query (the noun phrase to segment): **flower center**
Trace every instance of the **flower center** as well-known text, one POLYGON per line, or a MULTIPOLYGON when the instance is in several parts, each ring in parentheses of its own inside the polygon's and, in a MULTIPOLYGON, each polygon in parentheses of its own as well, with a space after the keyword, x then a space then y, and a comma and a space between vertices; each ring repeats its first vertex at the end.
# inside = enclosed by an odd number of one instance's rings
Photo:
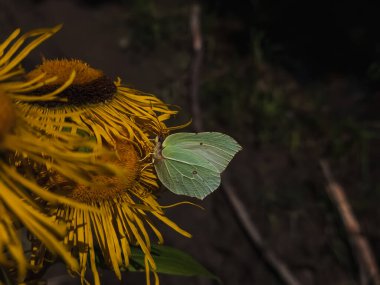
POLYGON ((14 125, 16 116, 12 100, 6 94, 1 91, 0 92, 0 140, 8 133, 13 126, 14 125))
POLYGON ((75 70, 76 74, 75 78, 72 84, 58 95, 61 98, 67 99, 67 102, 57 101, 48 101, 34 102, 34 103, 45 107, 74 106, 80 106, 90 104, 96 104, 104 102, 113 98, 116 93, 116 87, 112 80, 105 76, 102 71, 93 68, 83 61, 71 59, 71 60, 64 59, 48 60, 44 59, 42 64, 37 67, 26 75, 28 80, 34 79, 42 74, 46 75, 40 80, 41 82, 49 78, 56 76, 58 79, 37 89, 32 92, 33 95, 42 95, 54 91, 68 80, 72 72, 75 70))
POLYGON ((72 185, 63 179, 58 174, 55 178, 55 185, 51 188, 54 192, 62 194, 77 201, 89 204, 105 201, 111 201, 123 194, 127 190, 132 188, 138 179, 141 168, 138 154, 132 144, 128 143, 117 143, 117 150, 119 158, 105 161, 106 162, 111 162, 125 170, 125 174, 122 180, 116 177, 112 177, 101 175, 93 177, 93 181, 97 183, 92 188, 84 185, 72 185))

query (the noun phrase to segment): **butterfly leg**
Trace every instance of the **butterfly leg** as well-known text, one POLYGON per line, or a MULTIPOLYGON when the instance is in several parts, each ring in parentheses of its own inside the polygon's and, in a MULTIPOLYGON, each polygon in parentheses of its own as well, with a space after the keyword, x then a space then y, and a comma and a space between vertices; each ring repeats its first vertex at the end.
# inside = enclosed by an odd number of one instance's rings
POLYGON ((148 153, 146 156, 139 160, 141 162, 145 161, 146 159, 154 155, 152 154, 154 153, 148 153))
POLYGON ((154 164, 154 157, 151 162, 144 165, 144 167, 139 171, 142 172, 148 167, 154 164))

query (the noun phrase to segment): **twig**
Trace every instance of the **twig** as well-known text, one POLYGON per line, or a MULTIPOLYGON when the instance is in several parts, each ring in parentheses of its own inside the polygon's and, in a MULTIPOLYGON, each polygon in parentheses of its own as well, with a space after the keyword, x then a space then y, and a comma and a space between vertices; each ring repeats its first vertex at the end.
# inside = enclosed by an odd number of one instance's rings
POLYGON ((346 197, 343 187, 336 182, 331 172, 329 165, 326 161, 322 160, 321 159, 320 164, 327 182, 326 190, 330 198, 335 205, 339 213, 344 225, 349 238, 350 243, 354 252, 360 270, 360 284, 364 285, 371 284, 380 285, 379 273, 377 265, 369 244, 366 238, 362 235, 360 225, 358 222, 346 197))
MULTIPOLYGON (((266 246, 256 226, 250 219, 247 210, 236 194, 236 190, 234 188, 228 181, 225 176, 222 185, 225 194, 230 203, 232 208, 243 227, 248 234, 250 240, 266 261, 280 277, 286 285, 301 285, 288 269, 286 265, 266 246)), ((199 77, 202 60, 202 38, 200 24, 200 15, 201 9, 198 4, 194 4, 191 9, 190 22, 191 31, 192 33, 194 57, 191 70, 190 95, 190 101, 192 109, 192 114, 194 125, 194 129, 199 132, 203 130, 203 126, 201 109, 199 103, 199 77)))
POLYGON ((293 275, 288 268, 275 254, 271 249, 267 247, 260 233, 255 225, 250 218, 247 211, 245 207, 241 201, 236 194, 236 189, 230 185, 228 180, 224 176, 222 185, 225 193, 233 209, 241 224, 247 233, 251 241, 256 248, 267 262, 278 275, 283 282, 288 285, 299 285, 301 284, 293 275))
POLYGON ((190 21, 190 27, 192 36, 193 50, 194 55, 193 60, 191 66, 191 77, 190 88, 189 93, 191 102, 191 109, 194 126, 196 130, 203 130, 202 116, 199 101, 199 79, 202 62, 203 52, 203 43, 202 38, 200 18, 201 12, 201 8, 199 4, 193 4, 191 8, 190 21))

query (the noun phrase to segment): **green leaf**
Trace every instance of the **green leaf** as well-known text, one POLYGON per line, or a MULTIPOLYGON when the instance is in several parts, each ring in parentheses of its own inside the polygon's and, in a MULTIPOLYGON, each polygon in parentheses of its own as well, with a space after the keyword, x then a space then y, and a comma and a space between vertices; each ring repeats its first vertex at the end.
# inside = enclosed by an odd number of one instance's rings
POLYGON ((8 272, 2 267, 0 267, 0 284, 11 285, 13 285, 13 283, 10 278, 9 279, 8 272), (2 283, 3 282, 5 283, 2 283))
MULTIPOLYGON (((156 264, 157 268, 156 272, 166 274, 183 276, 192 277, 190 276, 200 277, 204 277, 214 279, 221 283, 220 279, 216 276, 210 272, 202 265, 191 256, 184 252, 174 248, 166 246, 161 246, 153 245, 151 251, 152 256, 156 264)), ((127 268, 131 271, 144 271, 144 254, 140 248, 136 247, 131 247, 131 259, 130 266, 127 268)))

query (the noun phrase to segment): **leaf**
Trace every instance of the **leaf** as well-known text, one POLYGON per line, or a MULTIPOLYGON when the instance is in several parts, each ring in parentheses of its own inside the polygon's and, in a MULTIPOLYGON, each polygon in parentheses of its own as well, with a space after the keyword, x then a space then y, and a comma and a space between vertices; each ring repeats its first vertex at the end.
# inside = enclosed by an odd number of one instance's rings
POLYGON ((13 285, 13 283, 10 278, 9 279, 8 272, 2 267, 0 267, 0 284, 11 285, 13 285))
MULTIPOLYGON (((220 279, 216 276, 210 272, 202 265, 191 256, 184 252, 174 248, 166 246, 161 246, 153 245, 151 251, 152 256, 156 264, 157 268, 156 272, 165 274, 182 276, 193 277, 204 277, 217 280, 220 284, 221 283, 220 279)), ((140 248, 136 247, 131 247, 131 259, 130 266, 127 268, 131 271, 140 271, 144 270, 144 254, 140 248)))

